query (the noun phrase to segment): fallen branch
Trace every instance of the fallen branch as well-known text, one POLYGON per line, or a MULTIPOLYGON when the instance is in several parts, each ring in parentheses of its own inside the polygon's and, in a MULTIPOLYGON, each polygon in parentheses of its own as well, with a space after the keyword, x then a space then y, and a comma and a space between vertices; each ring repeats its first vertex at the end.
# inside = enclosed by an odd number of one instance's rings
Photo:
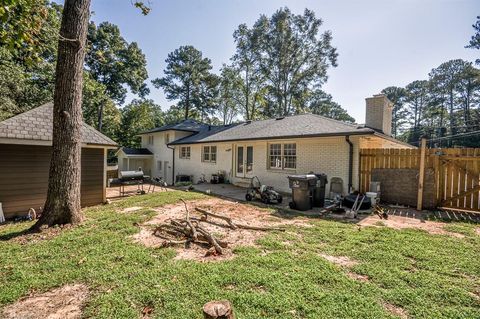
POLYGON ((197 232, 197 231, 193 224, 191 223, 190 218, 189 211, 186 202, 182 199, 180 199, 183 203, 185 207, 186 213, 186 222, 189 227, 190 227, 192 235, 193 240, 197 240, 198 235, 197 232))
POLYGON ((198 227, 198 230, 207 240, 215 249, 218 254, 223 254, 223 250, 213 235, 203 229, 204 228, 198 227))
POLYGON ((231 218, 221 215, 213 213, 209 211, 196 207, 195 210, 202 214, 206 216, 210 216, 216 218, 221 219, 227 222, 230 226, 234 230, 238 228, 236 224, 234 224, 231 218))
POLYGON ((237 227, 243 229, 253 230, 264 231, 285 231, 285 229, 283 228, 269 227, 253 226, 240 224, 236 224, 237 227))

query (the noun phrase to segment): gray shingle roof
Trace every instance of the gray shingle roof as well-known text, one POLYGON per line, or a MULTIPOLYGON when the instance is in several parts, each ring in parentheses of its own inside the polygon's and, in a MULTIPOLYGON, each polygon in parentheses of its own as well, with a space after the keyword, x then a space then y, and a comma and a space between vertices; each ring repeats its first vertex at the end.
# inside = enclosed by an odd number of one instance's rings
MULTIPOLYGON (((50 102, 43 105, 0 122, 0 138, 17 139, 27 140, 48 141, 52 141, 52 131, 53 127, 52 123, 53 103, 50 102)), ((88 144, 111 146, 116 146, 117 143, 87 124, 83 123, 82 132, 82 142, 88 144)))
POLYGON ((271 119, 259 121, 246 122, 226 127, 214 127, 210 130, 206 129, 198 133, 173 142, 170 144, 186 144, 216 142, 227 141, 252 140, 280 138, 308 137, 323 136, 336 136, 366 134, 373 134, 375 131, 369 128, 361 127, 355 124, 351 124, 312 114, 301 114, 278 119, 271 119))
POLYGON ((153 154, 149 149, 145 148, 134 148, 122 147, 122 150, 125 154, 130 155, 153 155, 153 154))
POLYGON ((145 134, 164 131, 170 130, 174 130, 192 132, 198 132, 208 128, 208 124, 201 123, 194 120, 189 119, 178 123, 165 125, 154 129, 139 133, 140 134, 145 134))

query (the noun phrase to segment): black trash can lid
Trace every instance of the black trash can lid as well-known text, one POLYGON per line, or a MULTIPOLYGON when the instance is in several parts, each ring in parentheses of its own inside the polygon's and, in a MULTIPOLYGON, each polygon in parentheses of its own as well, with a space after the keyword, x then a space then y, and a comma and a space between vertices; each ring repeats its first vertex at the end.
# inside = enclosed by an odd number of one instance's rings
POLYGON ((289 175, 288 177, 289 179, 304 180, 308 180, 317 179, 317 177, 313 174, 304 174, 302 175, 289 175))

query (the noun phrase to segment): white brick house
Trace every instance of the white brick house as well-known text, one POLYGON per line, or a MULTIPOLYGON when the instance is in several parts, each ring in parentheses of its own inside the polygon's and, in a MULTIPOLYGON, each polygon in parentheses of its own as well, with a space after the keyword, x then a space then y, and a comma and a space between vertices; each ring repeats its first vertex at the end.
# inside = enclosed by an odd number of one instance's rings
MULTIPOLYGON (((327 174, 329 181, 333 176, 343 179, 344 192, 358 188, 359 152, 360 148, 410 148, 411 146, 390 137, 391 119, 391 102, 382 94, 367 99, 367 122, 365 126, 346 123, 311 114, 304 114, 260 121, 251 121, 225 126, 210 126, 191 120, 187 120, 177 124, 160 127, 150 131, 141 133, 143 149, 149 150, 152 154, 148 169, 152 176, 161 176, 170 184, 174 183, 175 175, 191 175, 195 184, 203 175, 208 182, 211 175, 223 171, 230 183, 247 187, 251 177, 258 176, 264 184, 271 185, 280 191, 289 192, 288 175, 312 172, 327 174)), ((119 165, 129 156, 123 152, 119 152, 119 165)))

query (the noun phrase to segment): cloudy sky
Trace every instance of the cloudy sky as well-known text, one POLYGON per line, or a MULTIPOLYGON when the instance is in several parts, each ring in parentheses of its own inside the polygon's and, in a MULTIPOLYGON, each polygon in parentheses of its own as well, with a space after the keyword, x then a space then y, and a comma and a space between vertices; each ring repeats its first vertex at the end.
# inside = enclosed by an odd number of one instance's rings
MULTIPOLYGON (((106 20, 118 25, 127 41, 136 41, 146 55, 150 79, 162 76, 167 54, 182 45, 192 45, 199 49, 212 60, 215 71, 228 62, 235 49, 232 35, 238 24, 247 23, 250 27, 262 13, 270 15, 280 7, 287 6, 295 13, 302 13, 306 7, 312 10, 324 21, 323 30, 331 30, 333 34, 333 43, 339 52, 338 67, 329 70, 329 79, 324 89, 360 123, 364 122, 364 98, 377 93, 385 87, 392 85, 403 86, 414 80, 426 78, 431 69, 448 60, 459 58, 473 61, 480 56, 480 52, 464 48, 473 33, 472 25, 480 11, 480 0, 294 0, 290 1, 270 0, 149 0, 152 10, 148 16, 143 16, 132 5, 130 0, 92 0, 93 20, 99 23, 106 20)), ((165 109, 173 103, 166 100, 162 91, 152 87, 150 96, 165 109)))

